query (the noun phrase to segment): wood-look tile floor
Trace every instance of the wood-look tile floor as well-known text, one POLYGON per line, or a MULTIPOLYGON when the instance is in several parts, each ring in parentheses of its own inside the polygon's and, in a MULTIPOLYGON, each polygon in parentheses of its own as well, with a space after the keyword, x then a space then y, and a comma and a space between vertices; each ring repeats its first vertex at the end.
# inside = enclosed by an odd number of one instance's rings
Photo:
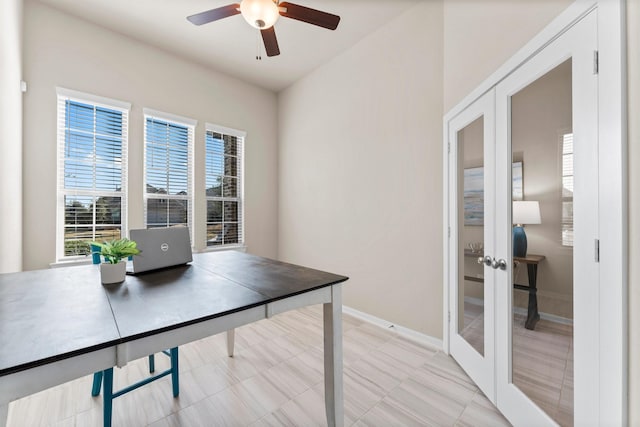
MULTIPOLYGON (((323 343, 321 306, 313 306, 286 313, 237 329, 235 357, 227 358, 225 335, 221 334, 180 347, 180 397, 172 398, 170 379, 166 377, 114 400, 114 426, 190 427, 205 426, 326 426, 323 387, 323 343)), ((438 350, 412 342, 394 333, 345 315, 343 319, 345 426, 505 426, 510 425, 453 360, 438 350)), ((40 426, 102 426, 102 399, 90 397, 91 375, 10 403, 8 427, 40 426)), ((115 388, 146 376, 146 358, 115 370, 115 388)), ((169 367, 166 358, 156 355, 157 370, 169 367)))
MULTIPOLYGON (((523 327, 527 316, 514 314, 513 359, 513 383, 559 424, 564 427, 573 426, 573 326, 542 319, 538 321, 534 330, 528 330, 523 327)), ((483 307, 475 304, 465 303, 464 322, 466 326, 461 335, 480 353, 484 345, 483 334, 483 307)))

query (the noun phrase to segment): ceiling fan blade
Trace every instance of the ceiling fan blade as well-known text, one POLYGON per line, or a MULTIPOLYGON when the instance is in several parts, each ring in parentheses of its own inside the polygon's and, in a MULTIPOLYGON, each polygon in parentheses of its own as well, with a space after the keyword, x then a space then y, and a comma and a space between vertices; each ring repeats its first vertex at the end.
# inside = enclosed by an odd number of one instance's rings
POLYGON ((208 23, 228 17, 238 14, 240 15, 239 4, 231 4, 229 5, 213 9, 203 12, 186 17, 190 22, 196 25, 200 25, 208 23))
POLYGON ((315 25, 332 30, 336 29, 340 21, 340 16, 328 13, 291 3, 284 2, 279 4, 279 7, 287 9, 285 11, 281 11, 279 15, 283 16, 315 25))
POLYGON ((275 32, 273 26, 266 29, 261 30, 261 33, 267 55, 269 57, 276 56, 280 54, 280 52, 275 32))

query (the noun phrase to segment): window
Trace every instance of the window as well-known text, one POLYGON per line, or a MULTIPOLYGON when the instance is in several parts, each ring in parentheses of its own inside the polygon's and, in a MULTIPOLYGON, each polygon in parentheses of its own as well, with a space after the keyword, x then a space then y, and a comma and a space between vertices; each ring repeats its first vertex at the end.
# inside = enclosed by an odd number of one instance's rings
POLYGON ((129 104, 65 89, 58 87, 58 130, 57 134, 58 154, 58 205, 57 228, 57 259, 69 259, 90 254, 90 241, 120 238, 125 227, 126 213, 126 171, 128 118, 129 104))
POLYGON ((573 246, 573 185, 574 181, 573 170, 573 133, 567 133, 562 136, 562 216, 561 220, 562 240, 562 245, 567 246, 573 246))
POLYGON ((192 226, 193 193, 192 184, 193 152, 193 136, 196 122, 189 119, 145 109, 145 189, 144 193, 145 203, 145 223, 147 228, 165 227, 179 225, 192 226))
POLYGON ((206 236, 208 247, 244 244, 243 225, 243 145, 246 134, 240 131, 218 127, 213 125, 207 125, 205 141, 206 155, 206 164, 205 168, 206 178, 207 225, 206 236))

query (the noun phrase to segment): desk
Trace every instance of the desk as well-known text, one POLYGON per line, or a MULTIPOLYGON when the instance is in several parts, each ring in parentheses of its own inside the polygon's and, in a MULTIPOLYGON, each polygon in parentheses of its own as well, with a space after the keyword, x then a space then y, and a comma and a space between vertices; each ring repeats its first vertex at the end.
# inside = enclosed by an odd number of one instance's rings
MULTIPOLYGON (((537 265, 547 257, 541 255, 529 254, 525 257, 513 257, 513 261, 525 264, 527 265, 528 281, 528 286, 513 283, 514 288, 520 290, 524 290, 529 292, 527 318, 525 322, 525 329, 534 330, 537 322, 540 318, 538 310, 537 299, 537 265)), ((467 257, 480 258, 482 254, 465 249, 464 255, 467 257)), ((484 279, 472 276, 467 276, 465 275, 463 279, 476 282, 484 282, 484 279)))
POLYGON ((96 265, 33 271, 0 275, 0 422, 0 426, 5 426, 9 402, 62 383, 114 366, 122 367, 132 360, 225 331, 290 310, 313 304, 323 303, 325 403, 328 426, 343 426, 342 339, 342 314, 341 287, 346 277, 233 251, 196 254, 191 265, 128 277, 124 283, 104 286, 100 284, 99 269, 96 265))

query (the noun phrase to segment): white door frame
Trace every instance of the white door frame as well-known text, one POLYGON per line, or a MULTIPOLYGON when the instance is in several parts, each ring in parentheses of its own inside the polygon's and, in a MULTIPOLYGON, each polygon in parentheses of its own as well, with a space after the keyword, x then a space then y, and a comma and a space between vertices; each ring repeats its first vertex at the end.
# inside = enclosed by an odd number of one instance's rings
POLYGON ((443 273, 443 345, 445 352, 449 353, 449 300, 450 262, 457 262, 450 258, 450 241, 458 236, 449 236, 449 206, 450 188, 448 165, 449 121, 518 68, 582 17, 595 8, 598 12, 598 45, 599 65, 598 110, 599 167, 600 173, 599 187, 600 271, 600 288, 598 298, 599 329, 594 332, 598 339, 599 402, 593 425, 626 425, 628 417, 627 380, 628 373, 627 324, 628 259, 627 228, 626 102, 625 19, 624 0, 579 0, 571 5, 487 79, 444 116, 443 130, 444 200, 443 224, 445 231, 443 241, 444 258, 443 273))

